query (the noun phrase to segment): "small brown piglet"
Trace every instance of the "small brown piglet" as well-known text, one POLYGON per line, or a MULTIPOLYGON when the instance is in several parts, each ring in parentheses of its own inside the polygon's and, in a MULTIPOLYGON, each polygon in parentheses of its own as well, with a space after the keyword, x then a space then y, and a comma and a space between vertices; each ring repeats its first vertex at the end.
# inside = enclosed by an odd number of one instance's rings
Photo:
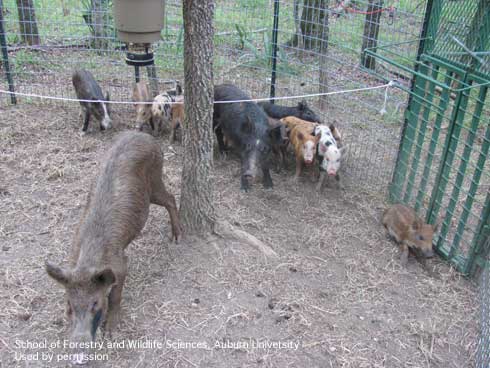
POLYGON ((170 122, 171 127, 170 138, 170 143, 171 143, 175 142, 177 129, 181 129, 182 131, 182 127, 184 122, 185 114, 184 104, 183 102, 181 103, 176 103, 172 104, 171 109, 171 118, 170 122))
POLYGON ((439 224, 434 225, 426 224, 422 219, 418 217, 413 209, 400 204, 395 204, 384 211, 382 222, 388 233, 399 244, 401 252, 400 260, 403 265, 406 265, 408 258, 409 250, 413 251, 415 254, 420 253, 426 258, 433 257, 434 253, 432 246, 433 236, 437 229, 439 224))
POLYGON ((46 260, 46 270, 49 276, 63 286, 66 292, 67 316, 71 326, 70 340, 75 346, 74 363, 83 364, 87 362, 87 355, 81 347, 85 346, 95 339, 98 328, 104 325, 105 331, 110 335, 118 320, 123 287, 127 272, 127 257, 124 250, 142 230, 147 220, 151 203, 165 207, 169 213, 173 236, 177 241, 181 234, 181 229, 174 196, 167 191, 162 179, 162 168, 163 160, 160 145, 152 136, 139 132, 127 132, 120 135, 103 160, 98 177, 93 184, 71 248, 70 264, 66 267, 61 267, 46 260))
POLYGON ((149 89, 147 83, 143 82, 138 82, 133 85, 133 93, 132 98, 135 103, 136 115, 136 125, 137 129, 142 130, 144 129, 144 126, 149 124, 153 133, 155 129, 152 116, 152 105, 148 103, 152 101, 150 95, 149 89))

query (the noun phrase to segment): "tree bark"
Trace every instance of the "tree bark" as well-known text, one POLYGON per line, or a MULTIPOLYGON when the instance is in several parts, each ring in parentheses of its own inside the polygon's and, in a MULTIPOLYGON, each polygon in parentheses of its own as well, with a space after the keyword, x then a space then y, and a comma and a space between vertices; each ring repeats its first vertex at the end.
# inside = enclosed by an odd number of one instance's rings
POLYGON ((293 6, 293 12, 295 24, 295 33, 288 44, 294 47, 309 49, 319 49, 321 41, 320 37, 324 33, 323 26, 325 17, 328 17, 328 11, 327 7, 329 2, 328 0, 303 0, 302 12, 300 16, 300 4, 301 0, 295 0, 293 6))
POLYGON ((301 29, 303 37, 303 41, 305 49, 314 50, 319 48, 321 43, 321 37, 324 32, 323 25, 325 16, 328 16, 327 5, 328 1, 324 0, 304 0, 303 11, 301 21, 301 29))
POLYGON ((366 68, 373 70, 375 69, 375 59, 370 56, 365 54, 364 51, 367 48, 375 48, 377 45, 379 31, 381 12, 383 5, 383 0, 370 0, 367 8, 367 12, 364 25, 363 41, 362 45, 361 56, 361 64, 366 68))
POLYGON ((186 234, 198 235, 212 232, 216 221, 210 177, 213 161, 213 137, 212 124, 214 91, 213 86, 213 56, 214 52, 213 39, 214 30, 213 26, 214 0, 183 0, 184 36, 184 68, 185 82, 184 86, 185 116, 183 131, 183 139, 184 153, 182 179, 182 187, 180 205, 180 218, 186 234))
POLYGON ((20 35, 23 42, 29 45, 39 45, 41 42, 38 30, 34 7, 33 0, 16 0, 18 12, 20 35))

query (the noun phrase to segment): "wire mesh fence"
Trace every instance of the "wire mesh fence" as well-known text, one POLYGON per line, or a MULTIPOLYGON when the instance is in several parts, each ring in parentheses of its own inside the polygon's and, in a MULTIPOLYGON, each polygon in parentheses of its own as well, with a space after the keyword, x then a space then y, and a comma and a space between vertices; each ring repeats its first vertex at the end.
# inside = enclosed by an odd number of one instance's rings
MULTIPOLYGON (((232 82, 245 90, 253 97, 268 97, 273 85, 276 96, 288 96, 380 85, 385 82, 366 73, 361 66, 361 49, 367 45, 381 45, 413 39, 419 34, 423 18, 424 5, 406 2, 386 3, 379 1, 336 2, 323 0, 285 1, 257 0, 216 1, 214 74, 215 83, 232 82), (275 76, 272 76, 274 46, 277 50, 275 76), (374 37, 371 28, 376 28, 374 37)), ((126 45, 117 40, 112 13, 112 0, 60 1, 26 0, 20 5, 14 0, 3 0, 4 24, 15 91, 63 97, 75 97, 70 78, 73 70, 82 68, 92 71, 104 91, 109 91, 113 100, 129 100, 134 76, 133 69, 125 63, 126 45)), ((398 143, 401 120, 406 95, 392 88, 389 95, 388 112, 382 116, 379 112, 383 104, 384 90, 308 99, 307 103, 317 110, 327 123, 337 123, 351 149, 344 169, 349 181, 373 192, 384 192, 391 178, 398 143)), ((156 68, 156 88, 160 91, 171 87, 174 80, 183 80, 183 31, 181 1, 166 1, 165 24, 160 41, 152 45, 156 68)), ((414 57, 416 53, 416 45, 403 46, 402 53, 414 57)), ((20 97, 18 102, 39 103, 36 99, 20 97)), ((9 95, 1 95, 0 100, 2 104, 10 103, 9 95)), ((298 99, 279 103, 296 106, 298 99)), ((116 107, 127 110, 131 115, 131 107, 116 107)), ((6 82, 2 81, 1 88, 7 89, 6 82)), ((406 75, 400 82, 408 83, 406 75)))

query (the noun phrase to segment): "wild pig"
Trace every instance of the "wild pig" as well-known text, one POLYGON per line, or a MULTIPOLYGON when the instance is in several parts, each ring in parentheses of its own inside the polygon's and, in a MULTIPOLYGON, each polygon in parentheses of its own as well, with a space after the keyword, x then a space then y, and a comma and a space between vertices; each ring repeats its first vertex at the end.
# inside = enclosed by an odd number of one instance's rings
MULTIPOLYGON (((263 178, 263 187, 272 188, 273 184, 270 172, 270 159, 272 146, 282 140, 280 133, 280 127, 270 128, 265 112, 255 102, 242 102, 238 103, 221 103, 215 104, 213 114, 213 128, 217 138, 220 154, 226 150, 224 136, 240 154, 241 160, 241 190, 248 191, 251 186, 251 179, 256 176, 258 167, 262 170, 263 178)), ((251 99, 248 95, 237 87, 231 84, 215 85, 214 96, 214 101, 230 101, 251 99)))
POLYGON ((149 124, 153 132, 155 129, 152 118, 151 104, 138 104, 138 102, 152 102, 150 95, 149 90, 147 83, 143 82, 138 82, 133 85, 133 94, 132 98, 135 103, 136 115, 136 125, 138 129, 142 130, 145 124, 149 124))
MULTIPOLYGON (((139 132, 127 132, 120 135, 103 160, 97 180, 93 183, 71 250, 70 265, 63 268, 46 260, 46 272, 66 289, 67 316, 71 323, 71 340, 76 343, 86 343, 94 340, 99 326, 104 326, 106 332, 110 335, 118 321, 122 291, 127 273, 127 257, 124 253, 126 247, 142 231, 147 219, 151 203, 165 207, 169 213, 173 238, 178 241, 181 235, 181 230, 174 196, 168 193, 162 180, 162 168, 163 160, 159 143, 152 136, 139 132)), ((76 359, 79 364, 85 361, 83 352, 79 352, 76 359)))
POLYGON ((340 176, 339 171, 341 163, 342 157, 346 152, 347 148, 338 146, 338 141, 334 136, 334 132, 339 139, 341 136, 339 130, 332 125, 330 127, 323 125, 317 125, 313 131, 313 135, 320 135, 321 137, 319 140, 317 150, 317 154, 320 161, 320 177, 317 186, 317 191, 321 191, 323 184, 325 180, 326 174, 330 177, 335 177, 338 189, 342 187, 340 180, 340 176))
POLYGON ((296 170, 295 179, 298 180, 301 174, 303 164, 310 166, 314 164, 316 153, 316 148, 321 135, 312 136, 314 126, 310 124, 296 124, 292 129, 290 133, 290 140, 295 152, 296 162, 296 170))
POLYGON ((112 122, 110 116, 109 104, 104 102, 97 102, 100 101, 110 101, 109 93, 107 93, 105 98, 99 85, 91 73, 86 70, 76 70, 72 76, 72 82, 78 99, 85 100, 92 100, 95 102, 84 102, 80 101, 84 121, 82 130, 83 134, 87 132, 90 119, 92 115, 99 121, 101 131, 112 127, 112 122))
POLYGON ((421 253, 424 257, 428 258, 434 255, 432 244, 434 234, 437 230, 439 224, 434 225, 425 224, 423 220, 417 216, 413 209, 401 204, 396 204, 386 209, 383 215, 382 223, 388 233, 399 245, 401 252, 400 260, 404 266, 407 262, 410 249, 416 253, 421 253))
POLYGON ((293 107, 286 106, 282 106, 265 101, 263 102, 259 102, 258 105, 263 108, 267 115, 272 118, 279 119, 290 116, 293 116, 306 121, 313 122, 321 123, 320 117, 310 108, 305 100, 303 100, 293 107))
POLYGON ((182 129, 183 121, 184 123, 185 114, 184 103, 174 103, 171 107, 171 115, 170 124, 171 128, 170 137, 170 143, 173 143, 175 141, 176 131, 178 128, 182 129))
POLYGON ((171 103, 175 102, 175 97, 170 95, 166 91, 156 96, 153 101, 151 108, 152 117, 154 124, 159 132, 161 132, 164 126, 168 126, 170 122, 171 118, 171 103))

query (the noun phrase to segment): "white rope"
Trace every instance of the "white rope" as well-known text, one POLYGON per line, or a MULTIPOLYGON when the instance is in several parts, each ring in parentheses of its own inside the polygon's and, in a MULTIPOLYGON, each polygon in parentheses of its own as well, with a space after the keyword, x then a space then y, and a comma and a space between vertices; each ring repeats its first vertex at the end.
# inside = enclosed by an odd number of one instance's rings
MULTIPOLYGON (((352 93, 386 88, 385 97, 384 108, 386 107, 387 93, 388 87, 394 86, 395 81, 391 81, 388 83, 380 86, 368 87, 346 90, 302 95, 290 96, 260 98, 224 101, 214 101, 215 104, 251 102, 255 102, 275 100, 280 100, 297 99, 330 95, 352 93)), ((78 102, 85 102, 90 103, 101 102, 111 104, 134 105, 132 104, 150 105, 154 102, 112 101, 98 100, 90 100, 41 95, 30 93, 12 92, 0 89, 0 94, 7 94, 19 96, 61 101, 78 102)), ((165 104, 181 104, 182 102, 177 101, 175 102, 165 102, 165 104)))
POLYGON ((386 109, 388 97, 388 91, 389 87, 391 87, 395 85, 395 81, 393 80, 392 79, 386 86, 384 98, 383 106, 379 112, 382 116, 383 115, 388 111, 386 109))

